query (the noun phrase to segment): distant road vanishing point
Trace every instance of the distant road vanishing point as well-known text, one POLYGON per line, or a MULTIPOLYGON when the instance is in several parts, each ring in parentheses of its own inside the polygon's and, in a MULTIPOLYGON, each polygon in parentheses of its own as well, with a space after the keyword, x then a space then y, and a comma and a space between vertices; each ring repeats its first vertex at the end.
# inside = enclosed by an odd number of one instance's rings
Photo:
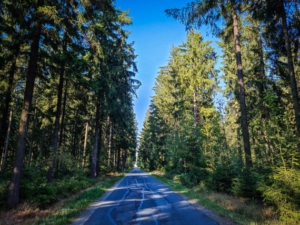
POLYGON ((176 194, 172 190, 143 171, 137 168, 135 168, 117 183, 85 212, 71 225, 156 225, 217 225, 218 223, 193 206, 189 201, 180 195, 176 194))

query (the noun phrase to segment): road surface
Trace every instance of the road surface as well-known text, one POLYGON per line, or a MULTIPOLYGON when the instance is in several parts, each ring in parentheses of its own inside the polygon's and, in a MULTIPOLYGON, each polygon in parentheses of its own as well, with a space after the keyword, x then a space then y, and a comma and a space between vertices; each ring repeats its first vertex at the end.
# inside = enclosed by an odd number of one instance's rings
POLYGON ((130 172, 96 202, 71 225, 156 225, 216 225, 219 223, 208 217, 202 212, 198 210, 186 199, 170 190, 169 188, 138 168, 136 168, 130 172))

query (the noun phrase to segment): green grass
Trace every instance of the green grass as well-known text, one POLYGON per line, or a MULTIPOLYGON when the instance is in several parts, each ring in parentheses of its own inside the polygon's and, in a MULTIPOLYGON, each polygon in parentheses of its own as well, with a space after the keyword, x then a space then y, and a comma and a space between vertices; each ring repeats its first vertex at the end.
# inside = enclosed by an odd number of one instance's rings
POLYGON ((270 207, 263 207, 262 205, 256 204, 252 202, 246 202, 245 199, 241 199, 227 194, 213 192, 200 187, 189 188, 175 181, 169 179, 163 174, 159 174, 151 173, 152 176, 169 186, 173 190, 187 197, 196 201, 203 206, 221 217, 226 219, 236 224, 246 225, 263 224, 283 224, 282 222, 275 219, 274 210, 270 207))

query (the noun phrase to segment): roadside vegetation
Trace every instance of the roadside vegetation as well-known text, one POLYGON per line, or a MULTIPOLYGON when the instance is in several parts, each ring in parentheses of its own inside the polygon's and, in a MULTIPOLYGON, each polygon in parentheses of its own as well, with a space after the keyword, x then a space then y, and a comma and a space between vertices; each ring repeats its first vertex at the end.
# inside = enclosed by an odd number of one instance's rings
MULTIPOLYGON (((284 0, 244 1, 203 0, 191 2, 181 9, 167 9, 166 14, 183 23, 188 31, 186 39, 182 44, 173 47, 170 52, 170 59, 166 65, 160 68, 153 91, 155 92, 148 110, 141 135, 139 150, 139 167, 149 171, 162 171, 172 180, 206 195, 208 200, 212 200, 219 206, 225 205, 229 198, 237 202, 228 206, 232 212, 236 212, 253 222, 268 223, 269 217, 285 224, 300 224, 300 128, 299 89, 296 82, 300 80, 299 41, 299 3, 284 0), (219 39, 215 43, 208 41, 197 29, 203 26, 219 39), (214 50, 217 43, 219 51, 214 50)), ((268 224, 275 224, 271 220, 268 224)))
MULTIPOLYGON (((213 191, 206 188, 202 185, 198 185, 191 187, 184 184, 180 181, 179 176, 172 175, 163 173, 158 171, 152 171, 151 175, 162 182, 166 184, 173 190, 191 199, 196 201, 205 208, 211 210, 215 214, 219 215, 221 218, 225 218, 227 222, 231 222, 234 224, 248 225, 261 224, 283 225, 287 223, 279 219, 279 216, 274 206, 267 205, 260 201, 255 200, 236 196, 225 193, 213 191)), ((208 217, 210 214, 208 212, 208 217)), ((206 209, 205 213, 207 213, 206 209)))
POLYGON ((47 186, 42 192, 42 188, 28 188, 26 193, 31 193, 19 206, 9 211, 0 210, 0 225, 5 225, 24 224, 33 225, 37 224, 42 225, 65 225, 69 224, 80 215, 80 213, 87 209, 89 205, 98 199, 116 182, 124 176, 124 174, 109 174, 111 175, 99 177, 95 179, 89 179, 84 176, 74 176, 67 179, 54 182, 53 185, 48 186, 42 184, 38 185, 35 181, 33 184, 43 187, 43 186, 47 186))

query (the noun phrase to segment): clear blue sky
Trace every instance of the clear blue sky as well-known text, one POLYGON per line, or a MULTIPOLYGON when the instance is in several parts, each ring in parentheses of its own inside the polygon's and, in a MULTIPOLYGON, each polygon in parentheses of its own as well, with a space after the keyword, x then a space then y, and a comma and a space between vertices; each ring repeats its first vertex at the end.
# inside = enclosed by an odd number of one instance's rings
MULTIPOLYGON (((138 69, 138 73, 136 78, 142 82, 142 85, 137 92, 138 97, 134 102, 139 131, 142 129, 144 120, 151 98, 154 94, 152 89, 155 83, 155 79, 159 71, 159 67, 167 65, 172 45, 177 46, 186 40, 186 34, 185 27, 178 21, 170 17, 167 17, 164 11, 165 9, 176 8, 182 8, 192 0, 116 0, 115 3, 116 7, 124 11, 130 10, 129 16, 133 19, 133 24, 124 29, 131 31, 129 42, 134 42, 135 55, 138 55, 136 60, 138 69)), ((205 39, 210 38, 212 36, 206 37, 207 30, 200 30, 205 39)))

